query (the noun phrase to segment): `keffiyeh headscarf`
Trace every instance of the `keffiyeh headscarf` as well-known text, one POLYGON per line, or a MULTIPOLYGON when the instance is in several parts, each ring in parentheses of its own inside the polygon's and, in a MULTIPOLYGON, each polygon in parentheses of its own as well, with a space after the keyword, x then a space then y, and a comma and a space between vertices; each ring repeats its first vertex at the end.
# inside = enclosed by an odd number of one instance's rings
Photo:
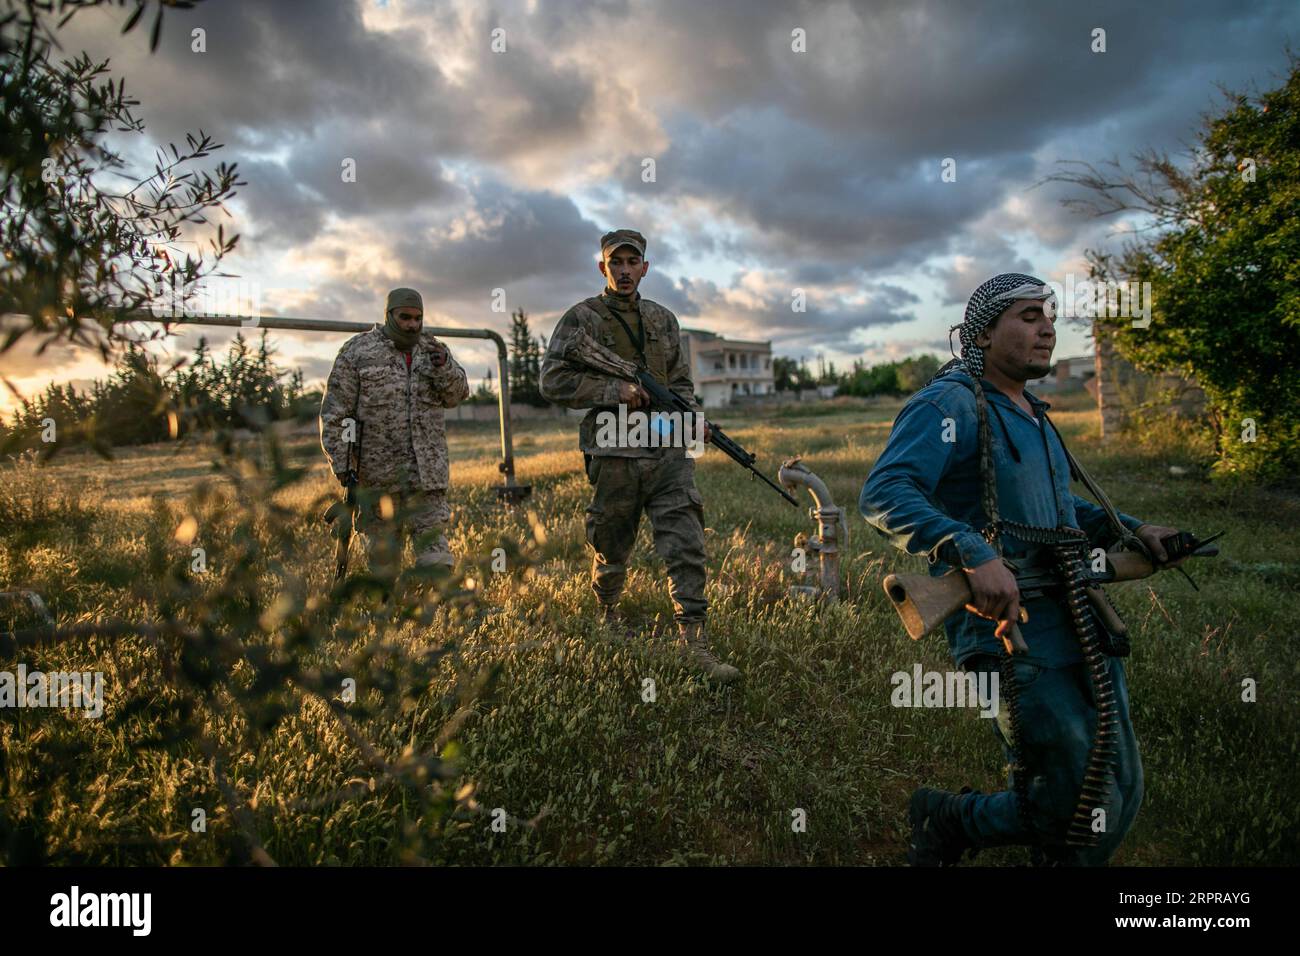
POLYGON ((983 376, 984 354, 975 340, 1003 311, 1016 301, 1026 299, 1055 301, 1052 289, 1037 277, 1018 273, 1004 273, 987 280, 976 289, 969 299, 962 323, 952 330, 958 331, 961 344, 961 360, 948 363, 943 372, 956 368, 964 369, 977 381, 983 376))

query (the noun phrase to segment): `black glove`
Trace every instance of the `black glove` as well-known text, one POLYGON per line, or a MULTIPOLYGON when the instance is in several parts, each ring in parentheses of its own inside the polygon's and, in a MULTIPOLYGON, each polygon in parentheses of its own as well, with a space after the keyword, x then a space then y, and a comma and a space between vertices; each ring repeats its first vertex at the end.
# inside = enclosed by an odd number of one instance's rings
POLYGON ((349 470, 335 475, 342 486, 346 488, 357 484, 358 479, 357 473, 353 470, 349 470))

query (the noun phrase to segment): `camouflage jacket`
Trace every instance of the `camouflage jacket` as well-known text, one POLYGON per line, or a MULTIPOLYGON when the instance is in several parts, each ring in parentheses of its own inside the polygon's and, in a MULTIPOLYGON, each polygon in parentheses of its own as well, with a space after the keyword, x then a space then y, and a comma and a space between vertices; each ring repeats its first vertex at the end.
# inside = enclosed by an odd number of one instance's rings
POLYGON ((409 483, 431 492, 447 489, 449 474, 443 409, 456 406, 470 394, 465 370, 451 356, 441 368, 434 367, 429 347, 437 340, 426 331, 413 351, 409 371, 403 354, 378 328, 355 336, 342 346, 328 379, 320 410, 321 445, 335 475, 348 470, 348 447, 344 433, 344 419, 353 418, 362 424, 358 477, 361 484, 370 488, 399 489, 408 462, 415 461, 419 475, 411 475, 409 483))
MULTIPOLYGON (((539 387, 544 398, 567 408, 591 408, 579 427, 579 446, 586 455, 616 457, 657 457, 683 454, 682 450, 645 447, 601 447, 596 444, 596 417, 602 410, 617 409, 621 380, 563 359, 576 330, 582 330, 629 361, 641 364, 640 357, 627 351, 627 335, 616 322, 604 317, 584 301, 572 307, 562 316, 553 333, 541 368, 539 387)), ((633 301, 638 308, 644 331, 645 365, 665 386, 698 410, 691 371, 682 350, 678 320, 670 309, 638 295, 633 301)), ((606 292, 599 297, 608 304, 618 305, 618 300, 606 292)))

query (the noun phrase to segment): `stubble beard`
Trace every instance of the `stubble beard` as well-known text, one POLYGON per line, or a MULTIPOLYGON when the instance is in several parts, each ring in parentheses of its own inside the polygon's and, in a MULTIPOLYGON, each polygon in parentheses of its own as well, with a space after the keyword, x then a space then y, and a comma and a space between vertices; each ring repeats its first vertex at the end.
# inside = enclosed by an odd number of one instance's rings
POLYGON ((1051 368, 1051 360, 1049 359, 1045 362, 1035 359, 1031 359, 1026 362, 1024 366, 1023 381, 1028 381, 1034 379, 1040 378, 1048 374, 1051 368))

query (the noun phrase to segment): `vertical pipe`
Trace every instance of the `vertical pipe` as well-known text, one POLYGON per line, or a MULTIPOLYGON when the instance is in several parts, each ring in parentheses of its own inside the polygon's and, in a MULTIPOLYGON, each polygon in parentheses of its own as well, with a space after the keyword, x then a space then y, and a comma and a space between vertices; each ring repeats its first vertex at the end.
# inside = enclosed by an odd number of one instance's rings
POLYGON ((498 498, 509 503, 516 503, 529 495, 532 487, 517 484, 515 480, 511 418, 510 408, 511 402, 507 346, 503 338, 495 332, 489 332, 490 336, 496 344, 498 353, 499 417, 502 454, 502 461, 499 466, 505 483, 497 488, 498 498))
POLYGON ((847 527, 842 509, 836 506, 825 483, 796 457, 783 462, 778 474, 781 484, 792 491, 799 485, 807 488, 814 502, 813 517, 818 521, 818 534, 809 539, 809 549, 817 551, 819 559, 819 585, 822 594, 832 601, 838 600, 840 589, 839 558, 840 549, 847 541, 847 527))

